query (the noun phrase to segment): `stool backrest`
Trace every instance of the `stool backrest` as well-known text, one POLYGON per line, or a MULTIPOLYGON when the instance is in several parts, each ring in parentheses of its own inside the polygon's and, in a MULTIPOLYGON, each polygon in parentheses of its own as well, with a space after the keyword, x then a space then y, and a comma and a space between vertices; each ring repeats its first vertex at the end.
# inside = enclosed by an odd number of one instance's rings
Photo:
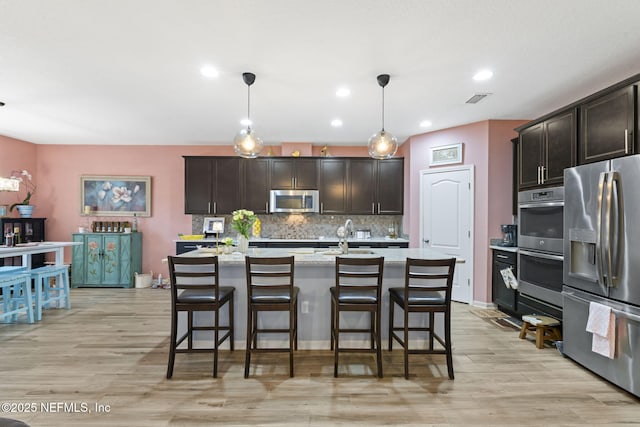
POLYGON ((407 258, 406 262, 405 283, 405 303, 409 300, 408 295, 410 291, 429 291, 442 293, 446 305, 450 305, 456 258, 438 259, 427 259, 407 258))
POLYGON ((169 256, 168 258, 171 289, 173 301, 175 302, 179 291, 190 289, 206 290, 211 289, 215 294, 216 301, 219 301, 219 277, 218 256, 196 257, 189 257, 169 256))
POLYGON ((250 300, 253 295, 254 290, 261 288, 268 288, 272 290, 281 290, 290 296, 293 294, 294 280, 294 256, 280 257, 254 257, 246 256, 245 259, 247 286, 248 297, 250 300))
POLYGON ((384 257, 351 258, 349 257, 336 257, 336 266, 335 270, 336 290, 338 299, 341 291, 341 290, 376 291, 378 301, 380 301, 382 284, 384 263, 384 257))

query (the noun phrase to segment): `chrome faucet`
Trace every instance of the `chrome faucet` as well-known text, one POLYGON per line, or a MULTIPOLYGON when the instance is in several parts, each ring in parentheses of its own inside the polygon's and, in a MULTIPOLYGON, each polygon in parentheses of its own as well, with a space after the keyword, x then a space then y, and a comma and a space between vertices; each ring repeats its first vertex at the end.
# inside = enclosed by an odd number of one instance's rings
POLYGON ((348 244, 347 240, 350 233, 352 234, 353 232, 353 224, 351 218, 347 219, 344 225, 344 231, 341 242, 339 242, 339 246, 341 250, 342 254, 348 254, 348 244))

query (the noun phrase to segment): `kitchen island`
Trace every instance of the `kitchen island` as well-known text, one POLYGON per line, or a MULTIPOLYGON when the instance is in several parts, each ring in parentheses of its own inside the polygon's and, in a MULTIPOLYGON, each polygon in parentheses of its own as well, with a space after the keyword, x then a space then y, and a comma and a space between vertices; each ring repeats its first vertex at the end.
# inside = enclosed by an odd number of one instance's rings
MULTIPOLYGON (((307 248, 284 249, 280 248, 249 248, 247 255, 261 257, 295 256, 295 284, 300 288, 298 314, 299 349, 328 349, 330 345, 330 297, 329 288, 335 285, 335 258, 339 251, 329 249, 307 248)), ((432 259, 448 258, 445 254, 429 249, 412 248, 408 249, 395 248, 391 249, 382 248, 378 249, 353 249, 350 254, 339 256, 362 257, 384 256, 384 267, 382 301, 382 327, 383 347, 386 346, 388 331, 389 287, 404 286, 405 265, 406 257, 432 259)), ((235 327, 234 339, 238 348, 245 348, 247 299, 244 255, 237 253, 229 255, 219 255, 221 286, 235 286, 236 290, 234 310, 235 314, 235 327)), ((287 313, 267 313, 270 324, 276 323, 287 326, 287 313)), ((214 255, 214 249, 202 248, 184 254, 181 256, 203 256, 214 255)), ((367 313, 347 313, 354 315, 349 318, 349 322, 360 322, 364 325, 370 319, 367 313)), ((365 343, 369 340, 361 336, 354 336, 353 344, 365 343)), ((199 313, 198 321, 203 322, 210 317, 199 313)), ((211 340, 203 336, 195 338, 199 340, 211 340)), ((438 324, 437 328, 442 334, 442 325, 438 324)), ((401 315, 401 310, 396 310, 396 316, 401 315)), ((459 263, 464 262, 463 258, 458 260, 459 263)), ((440 317, 437 322, 443 322, 440 317)))

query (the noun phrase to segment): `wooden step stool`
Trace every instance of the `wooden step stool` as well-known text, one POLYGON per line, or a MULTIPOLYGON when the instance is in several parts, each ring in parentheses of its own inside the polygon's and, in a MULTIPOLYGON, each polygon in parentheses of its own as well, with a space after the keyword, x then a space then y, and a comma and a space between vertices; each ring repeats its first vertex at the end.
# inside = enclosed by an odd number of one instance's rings
POLYGON ((560 322, 554 318, 546 316, 532 315, 526 315, 522 317, 523 322, 519 337, 524 340, 528 334, 535 336, 536 346, 539 349, 543 349, 545 340, 556 341, 561 340, 562 338, 560 327, 560 322))

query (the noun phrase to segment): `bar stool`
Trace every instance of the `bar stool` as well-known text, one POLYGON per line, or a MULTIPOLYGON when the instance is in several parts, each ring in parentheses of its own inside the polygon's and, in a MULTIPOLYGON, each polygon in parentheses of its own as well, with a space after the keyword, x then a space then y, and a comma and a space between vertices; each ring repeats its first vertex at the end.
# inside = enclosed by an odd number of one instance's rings
POLYGON ((252 353, 283 352, 289 352, 289 371, 290 377, 294 377, 294 350, 298 349, 297 336, 297 306, 299 287, 294 286, 294 257, 251 257, 245 256, 247 288, 247 334, 244 377, 248 378, 252 353), (288 328, 269 328, 263 325, 258 325, 258 312, 286 311, 289 315, 288 328), (258 334, 284 334, 288 334, 289 347, 258 347, 258 334))
POLYGON ((26 314, 29 323, 34 323, 34 314, 31 289, 31 281, 30 274, 21 268, 17 268, 12 271, 5 270, 5 272, 0 272, 0 287, 2 295, 2 301, 3 311, 0 315, 0 319, 9 322, 17 321, 18 314, 26 314))
POLYGON ((35 290, 35 320, 40 321, 42 317, 42 308, 49 308, 50 304, 59 301, 65 301, 64 306, 68 311, 70 308, 69 285, 69 269, 67 265, 49 265, 30 270, 29 272, 34 282, 35 290))
POLYGON ((213 369, 213 377, 217 378, 218 354, 219 346, 229 338, 230 350, 234 351, 234 311, 233 313, 235 287, 227 286, 220 286, 219 279, 218 256, 193 257, 167 256, 169 269, 171 288, 171 327, 170 350, 166 378, 172 377, 176 353, 200 353, 205 352, 214 354, 213 369), (193 348, 193 335, 194 331, 214 331, 213 348, 193 348), (195 326, 193 319, 194 312, 214 312, 214 324, 210 326, 195 326), (187 312, 187 330, 184 335, 178 338, 178 316, 180 312, 187 312), (225 304, 228 308, 228 325, 220 325, 220 310, 225 304), (187 339, 187 348, 178 348, 185 339, 187 339), (220 331, 226 332, 220 337, 220 331))
POLYGON ((445 354, 449 379, 454 379, 451 338, 451 295, 456 258, 432 260, 407 258, 406 263, 404 287, 393 287, 389 289, 390 300, 389 309, 389 351, 391 351, 394 338, 404 348, 404 375, 407 380, 409 376, 408 359, 408 354, 445 354), (421 331, 428 332, 429 344, 427 349, 409 349, 409 331, 421 331), (411 312, 428 313, 429 324, 425 327, 409 326, 409 316, 411 312), (444 339, 435 333, 435 313, 441 313, 444 317, 444 339), (394 308, 396 304, 404 310, 402 326, 394 326, 394 308), (442 345, 443 349, 434 349, 434 339, 442 345), (395 333, 402 330, 402 337, 395 333))
POLYGON ((331 300, 331 348, 334 352, 334 377, 338 377, 338 356, 340 352, 359 352, 376 353, 378 377, 383 377, 381 347, 381 293, 384 261, 384 257, 361 258, 336 257, 336 263, 335 274, 336 286, 330 288, 331 300), (340 312, 370 312, 370 322, 368 328, 341 328, 340 312), (370 337, 370 348, 340 347, 340 333, 367 333, 370 337))

